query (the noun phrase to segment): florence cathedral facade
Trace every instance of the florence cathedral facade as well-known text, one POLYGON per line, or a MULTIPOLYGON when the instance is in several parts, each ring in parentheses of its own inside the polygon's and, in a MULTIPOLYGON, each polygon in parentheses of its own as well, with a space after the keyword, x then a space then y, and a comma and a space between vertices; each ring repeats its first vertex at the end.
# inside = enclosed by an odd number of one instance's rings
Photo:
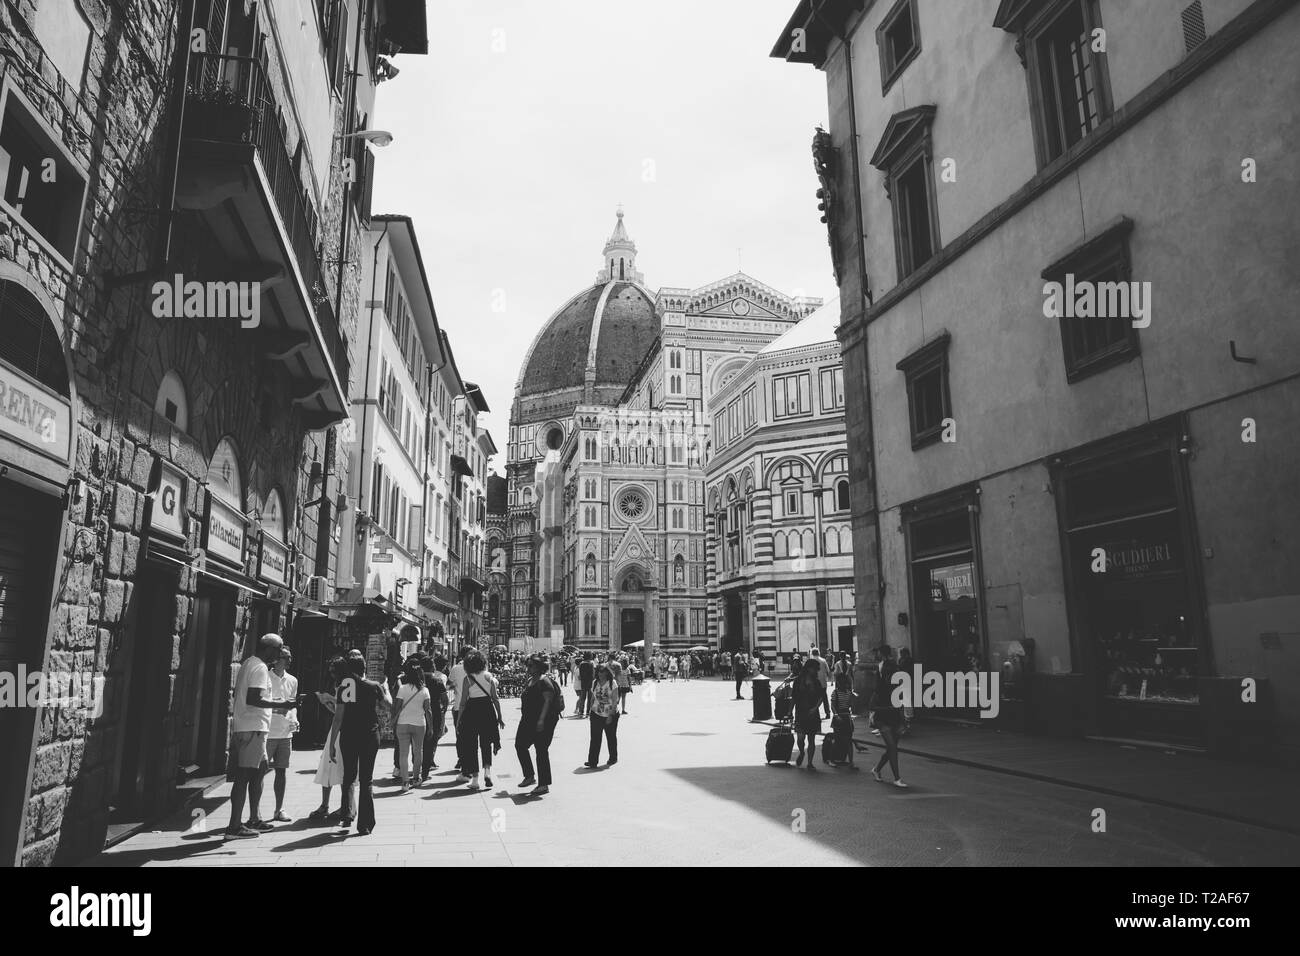
POLYGON ((705 501, 713 397, 753 361, 757 353, 822 304, 820 299, 788 296, 740 272, 699 288, 647 288, 620 210, 594 283, 563 304, 541 328, 525 356, 516 385, 508 430, 506 526, 495 568, 504 567, 501 608, 506 633, 556 646, 566 643, 593 650, 645 643, 679 649, 698 644, 741 647, 740 634, 719 634, 719 608, 708 598, 714 570, 705 501))

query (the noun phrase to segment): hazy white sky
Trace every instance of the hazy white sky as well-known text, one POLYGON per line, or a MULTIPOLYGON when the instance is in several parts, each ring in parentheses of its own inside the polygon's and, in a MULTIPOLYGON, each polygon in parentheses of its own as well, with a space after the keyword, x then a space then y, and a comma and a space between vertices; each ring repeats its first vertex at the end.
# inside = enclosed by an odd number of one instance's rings
MULTIPOLYGON (((826 120, 825 78, 814 68, 771 59, 767 55, 795 6, 794 0, 661 0, 637 5, 591 0, 439 0, 428 4, 430 55, 398 55, 399 76, 379 86, 373 126, 394 132, 394 143, 378 152, 373 211, 413 216, 440 322, 449 335, 462 376, 481 385, 492 411, 486 422, 503 449, 518 366, 538 329, 566 300, 593 283, 620 201, 647 285, 696 287, 736 272, 739 250, 744 272, 788 294, 835 295, 824 226, 818 221, 810 144, 815 126, 826 120)), ((504 454, 492 460, 504 472, 504 454)))

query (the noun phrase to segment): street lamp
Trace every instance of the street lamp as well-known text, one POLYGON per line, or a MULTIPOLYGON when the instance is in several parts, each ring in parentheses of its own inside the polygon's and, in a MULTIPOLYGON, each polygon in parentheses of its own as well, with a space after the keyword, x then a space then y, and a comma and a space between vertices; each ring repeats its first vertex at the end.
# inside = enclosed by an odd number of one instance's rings
POLYGON ((353 139, 362 139, 378 147, 385 147, 391 144, 394 138, 392 133, 384 130, 363 130, 335 137, 342 140, 353 139))

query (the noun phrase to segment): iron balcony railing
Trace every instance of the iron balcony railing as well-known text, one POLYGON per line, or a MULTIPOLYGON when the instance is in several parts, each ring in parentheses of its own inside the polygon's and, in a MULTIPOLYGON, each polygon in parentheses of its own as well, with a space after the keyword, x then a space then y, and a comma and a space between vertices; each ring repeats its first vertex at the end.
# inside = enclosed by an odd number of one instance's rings
POLYGON ((305 200, 306 192, 286 143, 281 110, 262 63, 253 57, 199 53, 193 55, 186 102, 186 136, 190 138, 245 143, 254 147, 309 294, 316 318, 340 382, 346 387, 349 377, 348 350, 324 280, 319 249, 318 229, 319 221, 305 200))

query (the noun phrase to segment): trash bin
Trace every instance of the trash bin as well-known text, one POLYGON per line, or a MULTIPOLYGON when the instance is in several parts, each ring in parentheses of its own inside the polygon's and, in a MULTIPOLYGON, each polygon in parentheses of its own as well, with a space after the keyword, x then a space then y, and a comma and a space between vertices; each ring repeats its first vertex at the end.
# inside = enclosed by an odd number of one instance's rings
POLYGON ((770 686, 770 680, 767 676, 759 674, 754 676, 751 680, 753 711, 752 721, 763 721, 772 719, 772 706, 770 686))

